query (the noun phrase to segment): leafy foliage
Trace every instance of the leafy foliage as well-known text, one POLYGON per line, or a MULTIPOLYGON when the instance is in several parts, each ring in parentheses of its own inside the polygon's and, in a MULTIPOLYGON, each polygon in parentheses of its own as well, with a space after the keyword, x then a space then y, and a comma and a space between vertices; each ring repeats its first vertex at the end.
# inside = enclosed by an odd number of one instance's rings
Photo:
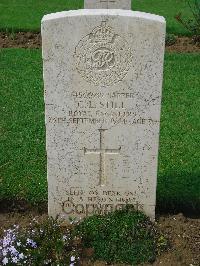
POLYGON ((0 259, 1 265, 34 265, 32 266, 41 265, 67 265, 74 266, 79 259, 76 245, 75 240, 72 236, 72 230, 68 229, 63 229, 58 222, 53 220, 49 218, 41 224, 35 220, 31 223, 29 227, 24 229, 14 225, 13 229, 4 230, 4 237, 0 241, 0 259))
POLYGON ((51 218, 45 218, 40 224, 35 218, 26 228, 21 228, 15 224, 12 229, 4 230, 4 235, 0 240, 0 264, 9 266, 16 265, 27 265, 36 266, 40 265, 71 266, 80 265, 80 257, 85 255, 85 248, 89 247, 95 250, 94 258, 103 260, 109 262, 114 262, 131 263, 131 265, 137 265, 140 263, 154 260, 156 255, 161 253, 167 247, 168 243, 165 237, 158 231, 153 223, 141 212, 137 211, 131 206, 127 205, 125 209, 116 211, 102 216, 98 215, 89 217, 79 222, 72 222, 70 226, 65 222, 54 220, 51 218))
POLYGON ((175 15, 176 20, 184 26, 194 37, 194 42, 199 43, 200 43, 200 0, 194 0, 192 1, 188 0, 187 2, 190 9, 192 13, 193 17, 192 19, 183 19, 182 17, 182 13, 179 13, 176 17, 175 15))
POLYGON ((97 215, 84 219, 77 227, 77 233, 82 236, 83 244, 88 248, 94 248, 94 258, 104 260, 108 262, 116 262, 129 263, 132 265, 136 265, 143 262, 154 261, 156 255, 157 245, 157 240, 156 231, 153 225, 143 213, 135 210, 131 206, 124 209, 126 210, 116 211, 103 216, 97 215))
POLYGON ((167 46, 168 46, 172 45, 176 43, 176 36, 173 34, 166 34, 166 41, 165 42, 167 46))

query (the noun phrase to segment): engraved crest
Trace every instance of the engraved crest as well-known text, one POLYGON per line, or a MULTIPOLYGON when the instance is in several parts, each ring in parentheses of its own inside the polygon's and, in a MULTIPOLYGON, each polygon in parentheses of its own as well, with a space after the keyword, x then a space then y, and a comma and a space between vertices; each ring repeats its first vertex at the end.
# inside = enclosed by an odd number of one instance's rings
POLYGON ((82 77, 90 83, 92 83, 96 85, 109 86, 123 80, 130 68, 131 63, 132 59, 132 54, 127 42, 122 37, 115 33, 113 29, 107 25, 106 21, 102 21, 101 25, 93 29, 91 33, 85 36, 78 44, 75 50, 75 54, 74 54, 76 65, 77 70, 82 77))

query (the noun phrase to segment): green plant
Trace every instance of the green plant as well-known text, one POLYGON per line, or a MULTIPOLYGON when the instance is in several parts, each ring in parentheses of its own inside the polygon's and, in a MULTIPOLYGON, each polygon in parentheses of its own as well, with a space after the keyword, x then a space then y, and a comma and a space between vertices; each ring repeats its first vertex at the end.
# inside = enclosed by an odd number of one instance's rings
POLYGON ((116 211, 103 216, 97 215, 86 218, 78 225, 76 227, 77 234, 82 237, 83 245, 87 248, 94 248, 94 259, 100 259, 110 263, 113 262, 129 263, 132 265, 137 265, 140 263, 154 261, 156 255, 157 243, 157 233, 155 227, 143 213, 135 210, 132 206, 127 206, 126 210, 116 211))
POLYGON ((169 244, 168 241, 165 236, 161 234, 157 239, 157 251, 156 251, 159 256, 163 250, 164 251, 168 245, 169 244))
POLYGON ((9 33, 9 38, 13 40, 15 40, 16 36, 16 33, 13 31, 9 33))
POLYGON ((166 41, 165 42, 166 46, 170 46, 176 43, 176 36, 173 34, 166 34, 166 41))
POLYGON ((179 13, 176 17, 175 15, 176 20, 184 26, 194 37, 194 42, 199 43, 200 43, 200 0, 196 0, 190 1, 188 0, 187 2, 190 9, 192 13, 193 18, 188 20, 182 18, 182 13, 179 13))
POLYGON ((72 235, 72 230, 61 227, 59 223, 54 220, 49 218, 40 224, 35 219, 28 228, 21 228, 15 225, 12 229, 5 230, 4 235, 2 239, 0 239, 0 261, 1 265, 34 265, 32 266, 41 265, 68 265, 72 266, 76 265, 79 259, 78 254, 76 247, 75 240, 72 235))
POLYGON ((5 31, 5 33, 10 39, 14 40, 16 37, 16 32, 12 29, 14 28, 7 29, 9 28, 5 28, 4 33, 5 31))

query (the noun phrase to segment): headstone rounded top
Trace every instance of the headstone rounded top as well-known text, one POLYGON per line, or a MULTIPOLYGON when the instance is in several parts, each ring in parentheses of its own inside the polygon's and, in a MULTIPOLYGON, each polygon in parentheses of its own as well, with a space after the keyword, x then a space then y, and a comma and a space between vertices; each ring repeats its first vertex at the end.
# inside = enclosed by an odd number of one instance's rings
POLYGON ((42 21, 42 23, 51 20, 55 20, 65 18, 81 16, 89 16, 93 17, 98 16, 117 16, 124 17, 128 18, 131 17, 143 20, 148 20, 164 24, 166 24, 165 18, 162 16, 157 15, 138 11, 124 10, 110 9, 112 10, 100 9, 96 9, 91 10, 87 9, 81 9, 79 10, 75 10, 65 11, 48 14, 43 16, 42 21))

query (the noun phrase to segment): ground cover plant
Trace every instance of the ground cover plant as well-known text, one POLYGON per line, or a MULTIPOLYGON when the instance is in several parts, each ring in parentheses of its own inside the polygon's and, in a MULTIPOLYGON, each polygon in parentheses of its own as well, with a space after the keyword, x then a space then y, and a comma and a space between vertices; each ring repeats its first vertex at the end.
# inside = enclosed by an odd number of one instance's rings
POLYGON ((0 261, 1 265, 60 265, 68 265, 72 266, 79 265, 80 260, 84 259, 83 255, 88 248, 94 249, 94 253, 91 255, 93 259, 97 258, 109 262, 114 262, 131 263, 131 265, 138 265, 138 263, 154 261, 157 255, 167 248, 168 244, 167 240, 150 220, 143 213, 136 210, 131 206, 127 206, 125 210, 120 210, 102 216, 96 215, 89 217, 78 222, 72 221, 71 225, 67 225, 61 221, 54 220, 51 218, 47 218, 40 223, 35 218, 27 227, 23 228, 16 225, 4 231, 3 235, 0 239, 0 261))
POLYGON ((137 265, 141 263, 154 261, 157 253, 161 252, 161 250, 167 247, 167 241, 164 236, 158 234, 155 227, 143 213, 133 209, 131 206, 127 206, 125 210, 112 212, 104 216, 96 215, 84 219, 81 223, 77 225, 76 230, 79 236, 81 236, 83 244, 85 247, 94 249, 94 259, 99 259, 110 263, 115 262, 120 263, 127 263, 133 265, 137 265))
MULTIPOLYGON (((83 0, 51 0, 53 1, 45 0, 42 1, 38 0, 1 0, 0 5, 0 30, 5 31, 7 30, 16 32, 21 31, 40 31, 40 25, 43 15, 60 11, 83 8, 83 0)), ((181 35, 189 34, 189 31, 177 22, 174 17, 177 13, 182 12, 186 18, 190 18, 191 12, 185 0, 158 0, 133 0, 132 3, 132 9, 135 10, 161 15, 165 17, 167 21, 167 32, 170 33, 181 35)))
POLYGON ((49 218, 40 223, 36 219, 26 228, 22 228, 15 224, 11 229, 4 230, 4 234, 0 241, 0 261, 1 265, 5 265, 9 266, 14 265, 30 265, 34 266, 41 265, 68 265, 72 266, 76 265, 79 260, 78 248, 76 244, 76 240, 71 229, 62 227, 58 221, 49 218))
MULTIPOLYGON (((41 202, 47 202, 46 160, 45 151, 45 130, 42 75, 42 62, 40 50, 8 49, 2 49, 0 55, 1 67, 0 80, 1 84, 0 97, 0 111, 1 115, 0 120, 1 129, 0 142, 1 147, 0 160, 0 200, 23 200, 40 205, 41 202)), ((200 180, 199 176, 200 156, 200 152, 198 147, 200 142, 199 131, 199 102, 200 64, 200 54, 166 54, 165 63, 161 125, 159 164, 157 195, 157 205, 160 210, 172 210, 183 211, 188 210, 193 212, 199 210, 199 192, 200 180)))

